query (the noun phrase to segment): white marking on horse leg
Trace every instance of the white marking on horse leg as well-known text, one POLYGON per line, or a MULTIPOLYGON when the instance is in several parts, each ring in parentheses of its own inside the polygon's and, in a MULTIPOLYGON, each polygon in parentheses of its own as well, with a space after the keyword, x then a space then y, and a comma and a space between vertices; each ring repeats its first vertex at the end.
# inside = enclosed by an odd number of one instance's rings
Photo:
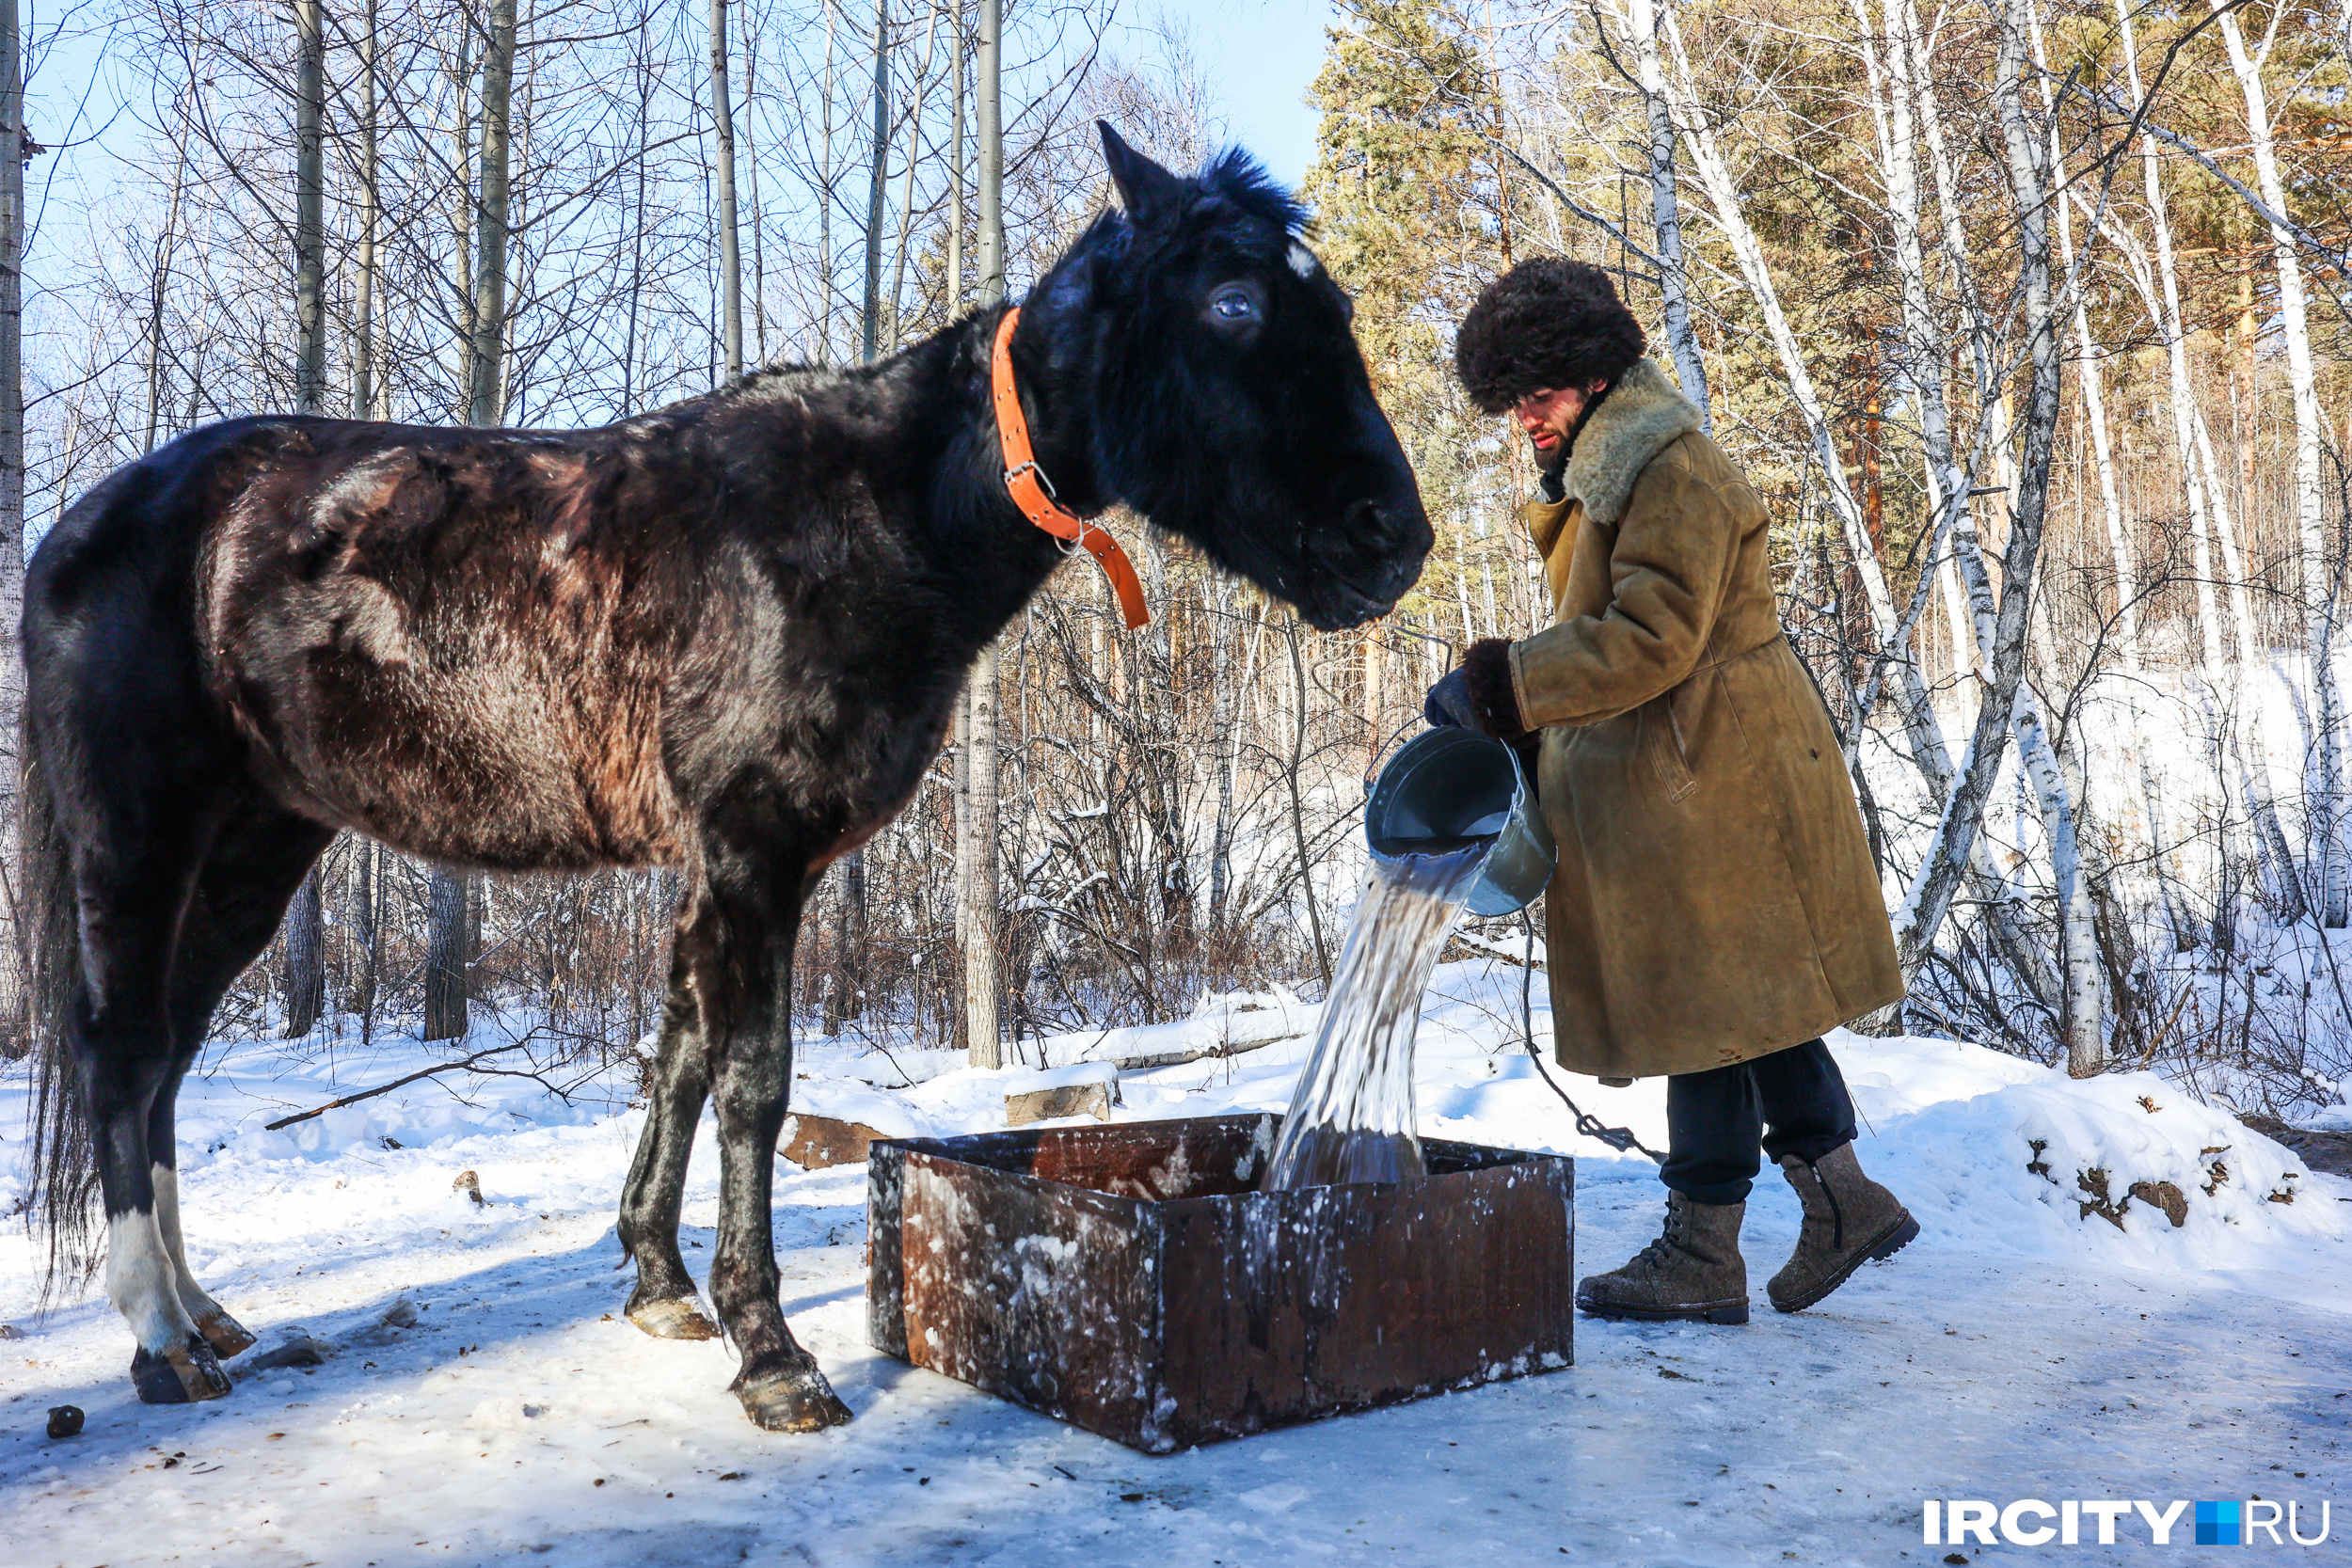
POLYGON ((174 1271, 176 1292, 185 1313, 199 1323, 209 1315, 220 1313, 223 1308, 199 1286, 187 1263, 181 1223, 176 1171, 159 1164, 150 1169, 154 1196, 154 1220, 166 1253, 174 1271))
POLYGON ((175 1267, 152 1212, 136 1210, 110 1217, 106 1287, 110 1300, 129 1323, 141 1347, 159 1355, 167 1350, 183 1350, 194 1326, 179 1297, 175 1267))

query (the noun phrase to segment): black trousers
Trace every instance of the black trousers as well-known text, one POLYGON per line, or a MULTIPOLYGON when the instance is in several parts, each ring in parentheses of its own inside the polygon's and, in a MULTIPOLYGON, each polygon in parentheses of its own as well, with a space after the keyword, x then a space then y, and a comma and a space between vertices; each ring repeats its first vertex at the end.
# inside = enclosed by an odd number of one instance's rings
POLYGON ((1760 1168, 1759 1148, 1775 1161, 1790 1153, 1814 1162, 1855 1137, 1854 1112, 1843 1077, 1824 1042, 1818 1037, 1772 1054, 1702 1072, 1667 1077, 1668 1157, 1660 1173, 1664 1184, 1695 1201, 1709 1204, 1743 1203, 1760 1168))

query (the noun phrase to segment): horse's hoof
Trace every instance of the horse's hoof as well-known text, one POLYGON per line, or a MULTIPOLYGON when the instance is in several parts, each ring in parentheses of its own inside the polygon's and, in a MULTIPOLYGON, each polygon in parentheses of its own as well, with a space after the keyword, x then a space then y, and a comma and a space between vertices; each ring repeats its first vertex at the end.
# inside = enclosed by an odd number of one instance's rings
POLYGON ((764 1430, 787 1433, 811 1433, 849 1423, 853 1414, 833 1391, 824 1377, 812 1367, 805 1370, 790 1370, 738 1386, 735 1390, 752 1422, 764 1430))
POLYGON ((172 1347, 158 1354, 140 1347, 132 1365, 132 1377, 140 1400, 146 1403, 177 1404, 227 1397, 231 1391, 231 1383, 203 1335, 191 1333, 183 1346, 172 1347))
POLYGON ((257 1342, 255 1337, 224 1310, 217 1309, 198 1318, 196 1326, 215 1355, 222 1360, 231 1359, 257 1342))
POLYGON ((629 1306, 626 1315, 629 1321, 649 1336, 660 1338, 686 1340, 706 1340, 718 1338, 720 1330, 691 1298, 665 1298, 629 1306))

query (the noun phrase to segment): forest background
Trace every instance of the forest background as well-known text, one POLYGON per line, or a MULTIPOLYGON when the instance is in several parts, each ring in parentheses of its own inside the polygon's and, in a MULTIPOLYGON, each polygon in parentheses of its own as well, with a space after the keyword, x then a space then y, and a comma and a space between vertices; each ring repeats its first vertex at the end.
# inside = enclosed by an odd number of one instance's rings
MULTIPOLYGON (((1126 519, 1155 617, 1130 634, 1097 578, 1073 566, 1007 629, 956 738, 903 816, 826 880, 804 929, 794 986, 803 1031, 1035 1063, 1047 1035, 1182 1017, 1214 997, 1326 987, 1363 866, 1355 846, 1366 780, 1470 640, 1526 634, 1549 617, 1541 567, 1514 515, 1534 475, 1515 435, 1468 407, 1449 373, 1452 328, 1480 285, 1525 256, 1561 252, 1609 267, 1677 379, 1772 508, 1783 616, 1830 709, 1853 774, 1913 991, 1877 1028, 1973 1038, 2083 1074, 2150 1065, 2271 1115, 2336 1098, 2352 1067, 2343 599, 2352 532, 2351 8, 2222 0, 1368 0, 1338 5, 1314 82, 1310 241, 1350 291, 1375 384, 1418 467, 1438 543, 1420 585, 1387 621, 1327 637, 1126 519)), ((36 123, 0 182, 0 584, 12 626, 26 546, 107 470, 214 419, 290 408, 436 423, 595 424, 701 392, 745 366, 886 356, 978 303, 980 0, 97 0, 26 25, 0 0, 0 78, 103 44, 148 89, 103 135, 119 169, 106 202, 46 211, 16 330, 26 171, 56 156, 36 123)), ((454 875, 353 837, 339 841, 215 1024, 224 1037, 276 1032, 295 1053, 501 1026, 541 1058, 630 1053, 659 1021, 674 868, 503 880, 454 875)), ((1003 5, 1002 203, 1013 295, 1108 198, 1092 119, 1181 168, 1224 143, 1184 25, 1073 0, 1003 5)), ((1517 921, 1466 928, 1465 950, 1541 964, 1517 921)), ((0 1050, 27 1041, 0 996, 0 1050)))

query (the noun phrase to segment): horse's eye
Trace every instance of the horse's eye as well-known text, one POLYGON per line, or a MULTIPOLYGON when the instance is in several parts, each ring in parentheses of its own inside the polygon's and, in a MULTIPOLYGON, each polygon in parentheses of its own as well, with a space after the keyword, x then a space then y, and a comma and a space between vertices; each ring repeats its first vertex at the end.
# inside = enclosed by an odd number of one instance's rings
POLYGON ((1220 321, 1238 323, 1252 320, 1259 314, 1257 303, 1247 290, 1236 287, 1220 291, 1212 298, 1212 309, 1220 321))

